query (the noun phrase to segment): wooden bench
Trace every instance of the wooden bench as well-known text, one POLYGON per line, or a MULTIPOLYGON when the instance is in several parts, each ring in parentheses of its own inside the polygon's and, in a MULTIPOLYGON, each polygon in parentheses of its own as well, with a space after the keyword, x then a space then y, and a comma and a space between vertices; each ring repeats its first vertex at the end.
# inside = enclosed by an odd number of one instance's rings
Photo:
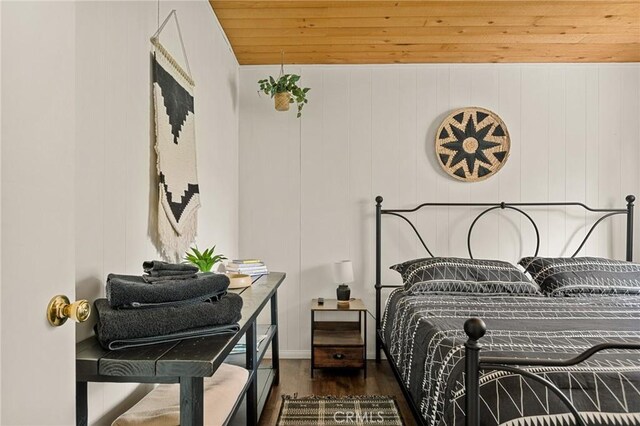
POLYGON ((260 278, 250 287, 233 291, 240 294, 244 301, 239 333, 185 340, 152 346, 115 351, 104 350, 93 337, 78 343, 76 349, 76 424, 84 426, 88 423, 87 382, 156 383, 178 383, 180 390, 180 425, 185 426, 191 425, 198 426, 203 425, 204 415, 203 401, 204 377, 211 377, 222 363, 228 358, 231 351, 242 336, 246 335, 247 348, 244 365, 249 373, 246 387, 234 407, 234 411, 240 407, 242 397, 246 397, 246 425, 256 425, 259 419, 258 404, 258 367, 267 350, 271 346, 272 367, 267 390, 279 383, 279 365, 277 289, 285 278, 286 274, 273 272, 260 278), (271 325, 261 327, 267 335, 258 348, 257 341, 257 317, 269 301, 271 312, 271 325))

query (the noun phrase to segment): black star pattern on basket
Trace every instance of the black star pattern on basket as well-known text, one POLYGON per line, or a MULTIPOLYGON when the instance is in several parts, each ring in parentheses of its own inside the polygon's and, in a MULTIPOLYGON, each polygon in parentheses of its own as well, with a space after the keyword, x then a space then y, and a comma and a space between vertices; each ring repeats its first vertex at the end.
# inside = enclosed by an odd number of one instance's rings
POLYGON ((473 120, 473 115, 469 115, 464 131, 453 125, 449 126, 456 140, 442 144, 443 147, 455 152, 450 164, 451 169, 463 160, 466 160, 467 167, 470 174, 474 171, 476 160, 491 166, 491 162, 484 153, 485 150, 501 145, 500 143, 489 141, 485 139, 491 129, 491 125, 486 125, 480 128, 473 120))

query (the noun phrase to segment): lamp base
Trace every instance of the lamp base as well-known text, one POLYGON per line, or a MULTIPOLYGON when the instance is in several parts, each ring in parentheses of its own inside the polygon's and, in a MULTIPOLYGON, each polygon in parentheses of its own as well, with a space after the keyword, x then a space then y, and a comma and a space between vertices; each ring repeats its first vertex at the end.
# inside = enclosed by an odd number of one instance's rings
POLYGON ((348 285, 346 284, 340 284, 337 288, 336 292, 337 296, 337 300, 342 301, 349 301, 350 297, 350 293, 351 291, 348 285))
POLYGON ((351 290, 347 284, 340 284, 337 288, 336 292, 337 296, 337 304, 338 308, 349 308, 350 294, 351 290))

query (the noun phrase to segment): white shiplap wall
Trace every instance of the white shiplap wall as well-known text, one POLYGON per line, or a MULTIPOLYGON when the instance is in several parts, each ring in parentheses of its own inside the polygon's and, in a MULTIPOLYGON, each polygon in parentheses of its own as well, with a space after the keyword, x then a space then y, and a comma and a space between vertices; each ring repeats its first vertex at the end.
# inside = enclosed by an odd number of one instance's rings
MULTIPOLYGON (((640 192, 640 64, 566 65, 479 64, 475 65, 374 66, 291 66, 286 71, 302 73, 302 84, 312 88, 301 121, 292 113, 275 113, 271 99, 256 94, 258 79, 279 73, 276 67, 240 67, 240 255, 264 258, 272 270, 287 271, 288 277, 280 292, 281 342, 284 356, 307 357, 310 351, 309 305, 311 297, 335 297, 329 264, 337 259, 353 259, 356 281, 352 286, 352 296, 364 298, 370 310, 374 312, 374 196, 382 195, 388 208, 410 207, 420 202, 545 201, 576 200, 598 207, 623 207, 625 194, 640 192), (460 183, 446 176, 436 162, 433 148, 436 129, 449 110, 466 106, 483 106, 496 112, 505 120, 513 141, 509 160, 498 174, 482 183, 460 183)), ((526 220, 510 212, 486 216, 473 233, 474 256, 515 261, 534 247, 534 233, 526 220)), ((423 210, 411 216, 436 254, 466 256, 466 231, 474 216, 469 209, 423 210)), ((582 211, 569 209, 554 211, 543 209, 531 212, 541 230, 541 255, 572 254, 590 221, 582 211)), ((383 265, 424 255, 409 228, 390 217, 383 220, 383 265)), ((616 219, 595 232, 583 252, 587 254, 624 258, 624 220, 616 219)), ((385 282, 399 282, 395 273, 383 270, 385 282)), ((636 259, 640 254, 640 233, 636 231, 636 259)))
MULTIPOLYGON (((141 1, 115 2, 76 2, 76 139, 76 297, 92 300, 104 296, 105 277, 110 272, 140 274, 142 261, 160 257, 153 243, 157 199, 151 94, 150 36, 156 31, 158 19, 158 2, 141 1)), ((218 251, 234 257, 238 250, 238 64, 207 1, 194 1, 161 1, 160 6, 160 23, 172 8, 177 11, 192 72, 195 82, 196 136, 201 203, 197 241, 202 247, 217 244, 218 251)), ((93 425, 109 424, 149 389, 148 385, 89 383, 89 422, 93 425)), ((170 20, 160 38, 180 63, 184 64, 174 22, 170 20)), ((77 326, 77 339, 82 340, 92 333, 90 322, 77 326)))

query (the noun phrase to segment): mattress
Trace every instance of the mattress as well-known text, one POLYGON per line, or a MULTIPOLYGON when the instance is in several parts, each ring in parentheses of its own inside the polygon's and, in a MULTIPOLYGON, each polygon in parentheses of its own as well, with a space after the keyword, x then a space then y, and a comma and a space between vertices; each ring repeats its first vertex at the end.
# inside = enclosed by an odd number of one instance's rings
MULTIPOLYGON (((383 339, 393 362, 427 425, 464 425, 464 343, 467 339, 463 329, 464 322, 471 317, 480 317, 486 322, 488 332, 481 340, 481 356, 512 356, 532 358, 559 359, 570 358, 596 344, 607 342, 640 343, 640 296, 549 297, 539 296, 448 294, 408 295, 402 288, 391 292, 385 311, 382 325, 383 339)), ((524 368, 551 381, 563 391, 591 424, 628 425, 640 424, 640 351, 611 350, 599 353, 579 365, 571 367, 534 367, 524 368)), ((515 374, 495 371, 482 371, 480 381, 480 416, 482 425, 552 425, 573 424, 566 408, 555 395, 539 383, 515 374)))

